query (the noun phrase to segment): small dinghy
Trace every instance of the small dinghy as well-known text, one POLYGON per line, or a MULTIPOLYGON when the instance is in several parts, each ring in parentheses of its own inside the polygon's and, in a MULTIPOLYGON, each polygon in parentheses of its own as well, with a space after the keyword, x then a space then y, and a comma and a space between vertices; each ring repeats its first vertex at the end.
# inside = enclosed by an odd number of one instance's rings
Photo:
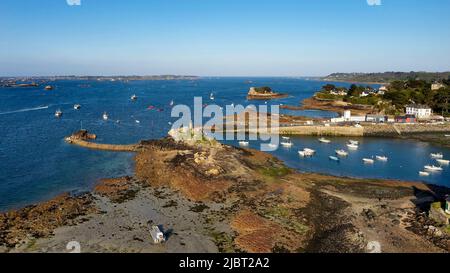
POLYGON ((338 157, 334 156, 329 156, 329 159, 333 161, 340 161, 340 159, 338 157))
POLYGON ((345 157, 348 156, 348 152, 345 152, 347 151, 340 149, 342 150, 336 150, 335 153, 339 156, 345 157))
POLYGON ((388 157, 384 156, 376 156, 376 159, 379 161, 388 161, 388 157))
POLYGON ((423 167, 426 169, 424 170, 433 171, 442 171, 443 169, 442 167, 431 165, 427 165, 423 167))
POLYGON ((247 141, 239 141, 239 145, 242 146, 247 147, 245 146, 249 146, 249 142, 247 141))
POLYGON ((319 140, 318 138, 319 142, 329 144, 327 143, 331 143, 331 140, 324 138, 319 138, 319 140))
POLYGON ((430 173, 423 171, 419 171, 419 176, 430 176, 430 173))
POLYGON ((107 113, 105 112, 104 111, 102 118, 103 116, 103 120, 106 120, 104 121, 108 120, 109 117, 107 113))
POLYGON ((285 140, 290 140, 290 137, 282 136, 282 139, 285 140))
POLYGON ((135 95, 132 95, 130 99, 133 101, 137 100, 138 99, 137 95, 133 94, 135 95))
POLYGON ((283 142, 279 143, 284 147, 287 147, 288 148, 293 146, 293 143, 289 141, 290 142, 283 142))
POLYGON ((436 159, 437 162, 442 165, 449 165, 450 164, 450 160, 440 159, 436 159))
POLYGON ((75 104, 74 106, 74 110, 78 110, 81 109, 81 105, 79 104, 75 104))
POLYGON ((374 160, 372 159, 367 158, 363 158, 363 162, 366 164, 374 164, 374 160))
POLYGON ((441 153, 432 153, 429 155, 433 158, 438 159, 442 159, 443 158, 443 154, 441 153))

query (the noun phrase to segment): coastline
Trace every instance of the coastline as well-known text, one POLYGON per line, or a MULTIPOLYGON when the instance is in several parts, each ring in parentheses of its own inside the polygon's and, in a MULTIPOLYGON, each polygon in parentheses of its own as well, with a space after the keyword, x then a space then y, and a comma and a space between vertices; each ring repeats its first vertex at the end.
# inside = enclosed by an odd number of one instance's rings
POLYGON ((47 224, 42 219, 55 218, 52 201, 0 215, 0 244, 9 238, 9 246, 2 251, 45 252, 61 252, 70 238, 82 239, 81 245, 85 251, 128 252, 237 252, 274 252, 282 250, 293 252, 365 252, 366 241, 375 240, 381 241, 385 251, 400 252, 433 252, 450 251, 450 237, 429 235, 425 228, 429 224, 420 207, 438 199, 450 189, 417 182, 406 182, 387 180, 345 178, 318 174, 299 173, 284 166, 282 162, 270 155, 254 150, 241 149, 219 144, 201 144, 189 145, 166 139, 140 142, 143 148, 136 152, 136 169, 134 177, 101 180, 94 191, 81 197, 65 197, 57 204, 72 203, 81 198, 89 201, 83 207, 69 206, 65 213, 67 219, 75 219, 74 223, 62 220, 46 227, 49 232, 26 234, 35 229, 39 230, 47 224), (168 243, 163 245, 152 245, 148 240, 148 221, 154 224, 162 224, 170 236, 168 243), (36 227, 22 226, 22 222, 35 223, 36 219, 43 221, 36 227), (283 238, 270 236, 275 229, 283 238), (14 222, 17 214, 24 218, 14 222), (15 233, 18 237, 16 242, 12 237, 15 233), (332 246, 327 242, 340 242, 332 246), (395 211, 395 217, 391 215, 389 211, 395 211), (398 237, 403 239, 398 243, 398 237))

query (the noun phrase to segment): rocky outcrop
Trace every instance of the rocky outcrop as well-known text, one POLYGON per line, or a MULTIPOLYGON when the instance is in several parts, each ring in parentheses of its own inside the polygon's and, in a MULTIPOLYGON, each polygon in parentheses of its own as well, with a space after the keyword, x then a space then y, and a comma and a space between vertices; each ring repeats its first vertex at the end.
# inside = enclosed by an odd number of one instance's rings
POLYGON ((249 100, 265 100, 276 99, 285 98, 289 96, 288 94, 277 93, 272 91, 270 88, 266 87, 261 87, 259 88, 255 87, 251 87, 248 93, 247 98, 249 100))

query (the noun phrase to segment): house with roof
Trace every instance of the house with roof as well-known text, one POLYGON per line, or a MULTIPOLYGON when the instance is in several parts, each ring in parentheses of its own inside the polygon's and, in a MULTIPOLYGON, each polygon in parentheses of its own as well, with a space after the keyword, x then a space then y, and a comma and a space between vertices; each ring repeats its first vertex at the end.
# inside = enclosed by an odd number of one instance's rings
POLYGON ((420 104, 411 104, 406 106, 406 115, 414 115, 418 118, 427 118, 431 117, 432 113, 432 109, 429 106, 420 104))
POLYGON ((431 90, 433 91, 438 90, 442 88, 445 88, 446 86, 446 85, 442 83, 436 82, 435 84, 434 82, 431 86, 431 90))

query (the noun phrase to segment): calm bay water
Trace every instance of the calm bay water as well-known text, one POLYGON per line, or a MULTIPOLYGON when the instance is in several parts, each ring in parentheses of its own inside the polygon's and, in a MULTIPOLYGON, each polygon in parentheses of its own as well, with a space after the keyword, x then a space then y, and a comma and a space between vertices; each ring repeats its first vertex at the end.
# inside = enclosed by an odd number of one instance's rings
MULTIPOLYGON (((99 142, 110 143, 134 143, 142 139, 151 139, 165 137, 170 127, 170 101, 174 100, 175 104, 185 104, 193 106, 193 96, 202 96, 205 103, 213 103, 208 99, 211 92, 215 94, 215 103, 223 106, 231 103, 247 105, 253 102, 246 102, 246 94, 250 86, 270 86, 277 91, 290 93, 291 97, 269 103, 279 103, 296 105, 303 99, 309 97, 322 86, 324 82, 279 78, 207 78, 194 81, 157 81, 111 82, 62 81, 52 83, 56 88, 51 91, 45 91, 40 88, 0 88, 0 211, 18 207, 44 200, 66 191, 81 191, 88 190, 101 178, 133 174, 133 154, 92 151, 66 144, 62 138, 83 127, 97 134, 99 142), (53 115, 58 108, 64 113, 62 118, 56 119, 53 115), (106 121, 101 120, 104 111, 109 113, 110 119, 106 121), (73 110, 73 105, 77 103, 83 105, 79 111, 73 110), (139 97, 134 103, 129 99, 134 93, 139 97), (154 110, 149 110, 148 106, 154 106, 154 110)), ((337 163, 328 161, 328 156, 333 154, 335 148, 342 147, 347 139, 334 139, 331 145, 320 145, 315 138, 297 138, 292 140, 296 146, 289 150, 281 148, 273 154, 286 161, 288 165, 303 171, 319 172, 347 176, 402 179, 407 180, 425 180, 431 183, 450 186, 450 173, 447 169, 427 178, 418 177, 417 172, 427 163, 433 162, 429 159, 429 152, 443 151, 446 157, 450 158, 450 150, 418 142, 389 139, 361 139, 361 148, 347 159, 337 163), (372 166, 366 166, 361 163, 361 158, 383 153, 391 158, 387 163, 377 163, 372 166), (320 153, 315 157, 310 159, 299 159, 297 151, 305 147, 314 148, 320 153)), ((282 113, 311 116, 334 117, 335 113, 320 111, 294 111, 282 110, 282 113)), ((336 83, 341 86, 349 86, 344 83, 336 83)))

